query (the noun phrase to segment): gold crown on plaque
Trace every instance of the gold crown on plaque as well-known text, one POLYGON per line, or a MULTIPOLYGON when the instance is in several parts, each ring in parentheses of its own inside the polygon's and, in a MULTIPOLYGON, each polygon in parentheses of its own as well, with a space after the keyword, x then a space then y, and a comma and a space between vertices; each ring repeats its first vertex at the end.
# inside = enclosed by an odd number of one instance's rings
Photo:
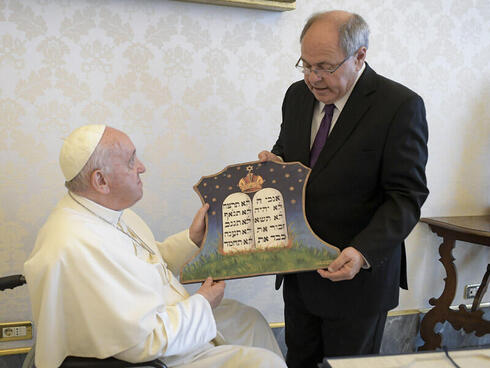
POLYGON ((248 174, 244 177, 240 179, 239 184, 238 184, 242 192, 247 193, 255 192, 260 190, 262 189, 262 185, 264 182, 263 178, 259 175, 256 175, 252 173, 253 168, 252 166, 248 166, 247 168, 248 174))

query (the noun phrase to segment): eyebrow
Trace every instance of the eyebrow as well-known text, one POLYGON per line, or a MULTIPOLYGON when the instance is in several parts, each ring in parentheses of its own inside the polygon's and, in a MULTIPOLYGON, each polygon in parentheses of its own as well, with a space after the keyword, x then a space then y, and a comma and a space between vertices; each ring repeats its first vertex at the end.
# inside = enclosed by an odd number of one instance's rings
POLYGON ((335 64, 333 64, 325 61, 317 64, 319 66, 328 66, 333 67, 337 65, 335 64))
POLYGON ((319 67, 334 67, 337 65, 325 61, 315 64, 310 64, 310 63, 303 60, 304 63, 312 67, 314 66, 319 67))
POLYGON ((136 148, 132 153, 129 159, 129 162, 133 161, 136 155, 136 148))
POLYGON ((313 66, 332 66, 332 67, 336 65, 337 64, 331 64, 330 62, 324 61, 321 62, 316 64, 312 64, 306 60, 302 57, 301 56, 301 60, 308 65, 313 66))

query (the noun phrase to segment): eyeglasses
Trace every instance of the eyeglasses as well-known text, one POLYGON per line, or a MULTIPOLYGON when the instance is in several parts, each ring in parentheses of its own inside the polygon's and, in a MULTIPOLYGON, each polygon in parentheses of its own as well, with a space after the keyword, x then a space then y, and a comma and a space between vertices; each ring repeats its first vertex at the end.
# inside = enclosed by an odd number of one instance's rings
POLYGON ((352 55, 349 55, 341 62, 335 66, 334 66, 330 68, 320 68, 314 69, 313 70, 311 66, 305 66, 304 67, 302 58, 300 57, 295 66, 299 71, 308 76, 311 72, 315 73, 318 77, 326 76, 326 73, 332 74, 342 66, 344 62, 348 60, 352 55))

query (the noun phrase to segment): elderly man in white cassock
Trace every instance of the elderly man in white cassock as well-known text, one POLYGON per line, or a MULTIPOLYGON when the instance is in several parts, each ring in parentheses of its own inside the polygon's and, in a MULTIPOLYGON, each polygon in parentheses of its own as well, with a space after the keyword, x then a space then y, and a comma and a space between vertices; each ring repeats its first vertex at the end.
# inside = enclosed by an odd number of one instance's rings
POLYGON ((60 165, 66 180, 67 194, 58 204, 40 231, 32 253, 24 265, 37 331, 35 361, 38 368, 58 367, 66 356, 92 357, 101 358, 112 357, 131 362, 140 362, 160 358, 170 367, 189 368, 286 367, 273 334, 262 315, 252 308, 231 300, 222 300, 225 284, 208 278, 194 295, 190 296, 175 275, 184 263, 199 250, 204 235, 207 204, 198 211, 189 229, 170 237, 163 242, 157 242, 145 222, 129 208, 143 196, 141 175, 146 169, 136 155, 135 147, 127 135, 116 129, 102 125, 88 125, 77 129, 65 140, 60 155, 60 165))

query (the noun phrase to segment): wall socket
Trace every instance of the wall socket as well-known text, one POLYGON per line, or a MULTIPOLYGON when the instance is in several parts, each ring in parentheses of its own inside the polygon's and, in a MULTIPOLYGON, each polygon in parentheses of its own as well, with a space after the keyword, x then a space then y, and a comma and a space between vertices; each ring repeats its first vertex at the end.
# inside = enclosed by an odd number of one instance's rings
POLYGON ((28 321, 24 321, 20 322, 14 322, 0 323, 0 342, 6 341, 23 340, 27 340, 32 339, 32 322, 28 321))
POLYGON ((478 284, 468 284, 470 285, 466 285, 464 289, 464 298, 467 299, 474 299, 476 295, 478 289, 480 285, 478 284))

